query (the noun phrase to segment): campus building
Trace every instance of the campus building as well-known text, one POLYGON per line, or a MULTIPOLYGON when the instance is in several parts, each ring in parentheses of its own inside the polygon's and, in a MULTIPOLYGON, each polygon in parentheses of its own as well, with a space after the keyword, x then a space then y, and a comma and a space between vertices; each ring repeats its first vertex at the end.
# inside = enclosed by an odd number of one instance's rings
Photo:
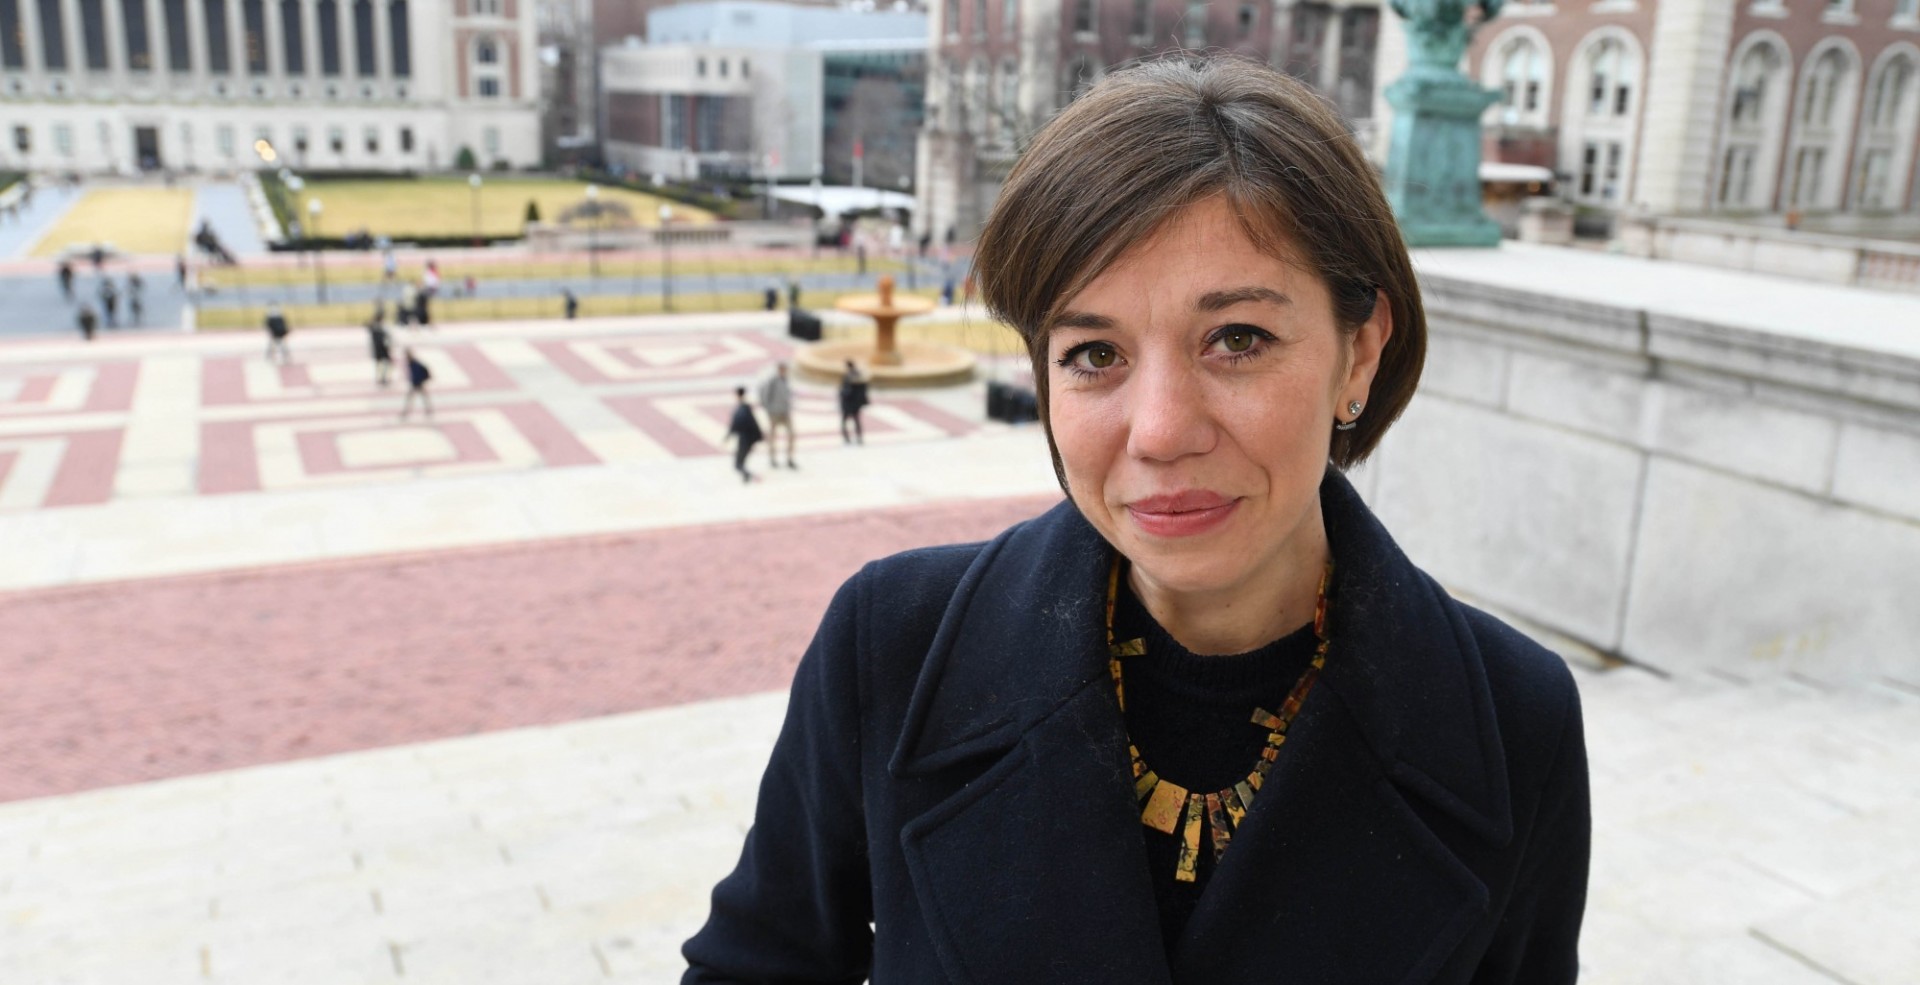
POLYGON ((871 4, 838 8, 745 0, 722 0, 656 9, 648 16, 646 41, 635 38, 600 52, 605 156, 609 167, 673 179, 730 176, 787 180, 820 178, 827 182, 904 190, 912 180, 915 135, 921 125, 928 35, 926 15, 907 7, 877 9, 871 4))
POLYGON ((1545 165, 1558 172, 1565 195, 1577 202, 1613 211, 1628 209, 1656 214, 1855 213, 1866 215, 1917 211, 1915 153, 1920 146, 1920 0, 1562 0, 1555 2, 1511 2, 1476 36, 1466 69, 1503 96, 1487 115, 1484 145, 1488 159, 1545 165))
POLYGON ((923 231, 969 239, 984 219, 1025 139, 1112 67, 1173 50, 1230 52, 1271 65, 1309 82, 1330 98, 1355 129, 1364 135, 1373 112, 1375 45, 1381 22, 1377 0, 1245 0, 1235 3, 1200 0, 936 0, 930 12, 927 118, 919 136, 916 222, 923 231))
POLYGON ((539 70, 532 0, 0 0, 0 168, 108 173, 158 169, 220 171, 272 163, 303 169, 435 170, 454 166, 462 149, 471 150, 478 166, 531 166, 540 162, 539 70))

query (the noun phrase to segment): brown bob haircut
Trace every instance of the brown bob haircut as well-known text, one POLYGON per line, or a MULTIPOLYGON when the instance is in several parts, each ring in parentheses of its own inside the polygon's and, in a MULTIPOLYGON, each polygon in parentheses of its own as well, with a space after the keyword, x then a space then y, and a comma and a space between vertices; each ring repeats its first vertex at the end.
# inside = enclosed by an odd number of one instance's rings
MULTIPOLYGON (((1182 55, 1137 64, 1109 75, 1042 129, 1013 168, 976 245, 975 270, 990 314, 1021 332, 1033 362, 1039 409, 1052 448, 1048 390, 1049 332, 1061 307, 1132 246, 1149 238, 1164 222, 1187 206, 1223 194, 1253 242, 1278 259, 1310 269, 1328 286, 1338 327, 1350 336, 1370 317, 1380 294, 1391 308, 1392 332, 1357 428, 1333 432, 1329 458, 1341 470, 1362 462, 1405 408, 1417 385, 1425 355, 1425 320, 1408 254, 1375 172, 1335 111, 1315 91, 1284 75, 1239 58, 1182 55)), ((1065 479, 1056 446, 1053 461, 1064 489, 1065 479)))

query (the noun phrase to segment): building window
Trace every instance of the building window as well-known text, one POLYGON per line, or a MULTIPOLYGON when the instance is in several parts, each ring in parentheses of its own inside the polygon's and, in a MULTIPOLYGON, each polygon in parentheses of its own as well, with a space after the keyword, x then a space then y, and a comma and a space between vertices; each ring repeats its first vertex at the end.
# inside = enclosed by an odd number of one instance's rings
POLYGON ((268 73, 268 54, 265 21, 265 6, 263 0, 242 0, 243 41, 248 74, 263 75, 268 73))
POLYGON ((1631 103, 1632 84, 1625 45, 1617 39, 1608 38, 1595 45, 1590 56, 1588 116, 1627 116, 1631 103))
POLYGON ((707 68, 707 63, 705 58, 696 58, 696 76, 703 78, 706 76, 707 68))
POLYGON ((137 71, 150 71, 153 67, 150 34, 148 27, 146 0, 122 0, 122 19, 126 45, 128 68, 137 71))
POLYGON ((303 9, 299 0, 280 0, 280 14, 282 30, 283 65, 285 72, 290 75, 304 75, 304 27, 302 19, 303 9))
POLYGON ((1074 15, 1074 32, 1083 34, 1092 33, 1094 29, 1094 13, 1092 0, 1075 0, 1074 15))
POLYGON ((1831 126, 1843 76, 1847 68, 1846 60, 1837 49, 1828 49, 1818 60, 1809 76, 1802 107, 1801 122, 1814 127, 1826 128, 1831 126))
POLYGON ((988 37, 989 29, 987 0, 975 0, 972 8, 973 24, 973 32, 976 39, 984 40, 988 37))
POLYGON ((21 154, 30 154, 32 147, 31 132, 30 128, 24 125, 14 125, 13 130, 13 141, 16 151, 21 154))
POLYGON ((1018 0, 1003 0, 1001 14, 1000 29, 1004 37, 1012 38, 1017 27, 1018 0))
POLYGON ((945 0, 942 10, 942 24, 944 31, 948 36, 957 38, 960 31, 960 25, 959 0, 945 0))
POLYGON ((502 10, 500 0, 472 0, 472 14, 476 16, 499 16, 502 10))
POLYGON ((168 50, 168 67, 175 72, 191 72, 192 67, 187 0, 165 0, 164 11, 168 50))
POLYGON ((355 0, 352 8, 355 45, 356 73, 362 78, 376 76, 378 71, 371 0, 355 0))
POLYGON ((88 69, 105 72, 109 67, 103 0, 80 0, 79 9, 82 26, 84 57, 88 69))
MULTIPOLYGON (((482 38, 476 43, 475 56, 478 63, 484 65, 492 65, 497 63, 498 59, 497 47, 494 41, 488 38, 482 38)), ((700 73, 704 75, 705 63, 703 58, 700 62, 700 73)))
POLYGON ((330 127, 328 136, 329 148, 336 157, 344 154, 346 143, 345 131, 339 127, 330 127))
POLYGON ((42 65, 46 70, 61 71, 67 68, 65 45, 63 13, 60 0, 39 0, 38 12, 42 45, 42 65))
POLYGON ((727 59, 723 58, 718 60, 718 74, 720 78, 727 78, 729 75, 729 64, 727 59))
POLYGON ((1203 0, 1190 0, 1187 5, 1184 23, 1185 46, 1189 48, 1199 48, 1205 46, 1208 9, 1208 4, 1203 0))
POLYGON ((0 0, 0 67, 11 69, 20 69, 25 67, 24 48, 24 27, 19 7, 20 0, 0 0))
POLYGON ((499 160, 501 141, 499 128, 495 127, 486 127, 483 132, 483 147, 489 160, 499 160))
POLYGON ((500 92, 499 79, 492 77, 482 77, 477 80, 477 93, 482 98, 497 98, 500 92))
POLYGON ((1771 84, 1771 78, 1780 66, 1778 56, 1770 46, 1761 45, 1753 48, 1742 58, 1736 73, 1730 116, 1730 123, 1736 127, 1757 127, 1761 125, 1766 96, 1771 84))
POLYGON ((1860 169, 1860 206, 1869 209, 1884 209, 1890 205, 1888 194, 1892 170, 1892 151, 1884 147, 1867 151, 1860 169))
POLYGON ((751 62, 743 58, 740 66, 741 76, 743 80, 751 77, 751 62))
POLYGON ((1883 64, 1870 92, 1866 118, 1870 127, 1877 129, 1892 129, 1897 126, 1906 93, 1915 75, 1913 59, 1901 54, 1883 64))
POLYGON ((231 65, 227 16, 227 0, 206 0, 204 9, 207 41, 208 69, 213 74, 229 74, 231 65))
POLYGON ((1498 86, 1501 94, 1502 122, 1511 125, 1523 123, 1536 124, 1544 101, 1542 91, 1545 79, 1545 58, 1539 45, 1530 36, 1517 35, 1501 50, 1498 63, 1498 86))
POLYGON ((234 157, 235 145, 234 130, 231 125, 219 125, 216 129, 216 149, 221 156, 229 159, 234 157))
POLYGON ((53 126, 53 134, 55 150, 61 157, 73 157, 73 138, 72 129, 69 124, 60 123, 53 126))
POLYGON ((410 42, 410 26, 407 0, 395 0, 388 6, 389 20, 389 30, 392 61, 392 75, 397 78, 409 78, 411 71, 410 42))
POLYGON ((318 29, 321 73, 329 78, 341 75, 341 59, 337 0, 319 0, 315 7, 318 29))
POLYGON ((296 126, 293 131, 293 145, 297 155, 303 160, 309 149, 310 145, 308 130, 302 126, 296 126))
POLYGON ((1909 21, 1920 20, 1920 0, 1896 0, 1893 17, 1897 21, 1909 21))
POLYGON ((374 127, 367 127, 364 132, 364 144, 367 154, 371 156, 379 153, 380 142, 378 129, 374 127))
POLYGON ((414 150, 414 135, 411 127, 401 127, 399 130, 399 148, 402 154, 411 154, 414 150))
POLYGON ((1257 24, 1258 14, 1257 8, 1251 4, 1241 4, 1238 9, 1237 20, 1238 37, 1242 39, 1248 38, 1257 24))

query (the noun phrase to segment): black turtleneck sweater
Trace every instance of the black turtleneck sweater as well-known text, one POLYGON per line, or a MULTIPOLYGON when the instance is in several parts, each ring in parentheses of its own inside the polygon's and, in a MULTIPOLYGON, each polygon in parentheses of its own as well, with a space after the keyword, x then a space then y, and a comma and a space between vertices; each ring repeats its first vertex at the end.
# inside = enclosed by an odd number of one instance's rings
MULTIPOLYGON (((1232 786, 1247 777, 1265 744, 1269 730, 1250 721, 1256 706, 1277 714, 1285 698, 1311 660, 1316 642, 1311 624, 1249 653, 1203 657, 1186 650, 1152 619, 1123 581, 1115 613, 1115 640, 1144 639, 1145 655, 1123 658, 1128 736, 1149 768, 1166 779, 1202 795, 1232 786)), ((1203 833, 1195 883, 1175 880, 1180 834, 1165 834, 1142 824, 1146 858, 1155 889, 1165 945, 1172 952, 1216 866, 1209 831, 1203 833)), ((1230 864, 1234 850, 1230 844, 1225 857, 1230 864)))

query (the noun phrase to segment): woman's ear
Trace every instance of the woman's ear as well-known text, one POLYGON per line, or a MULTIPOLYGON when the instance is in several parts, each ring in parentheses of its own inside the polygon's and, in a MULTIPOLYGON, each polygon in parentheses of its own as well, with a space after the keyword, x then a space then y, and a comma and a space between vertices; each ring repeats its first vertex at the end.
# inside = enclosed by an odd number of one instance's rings
POLYGON ((1343 411, 1349 402, 1358 401, 1364 406, 1368 401, 1371 384, 1378 369, 1382 353, 1393 332, 1392 309, 1384 290, 1376 289, 1376 298, 1372 313, 1349 339, 1349 368, 1346 380, 1337 391, 1337 406, 1343 411))

